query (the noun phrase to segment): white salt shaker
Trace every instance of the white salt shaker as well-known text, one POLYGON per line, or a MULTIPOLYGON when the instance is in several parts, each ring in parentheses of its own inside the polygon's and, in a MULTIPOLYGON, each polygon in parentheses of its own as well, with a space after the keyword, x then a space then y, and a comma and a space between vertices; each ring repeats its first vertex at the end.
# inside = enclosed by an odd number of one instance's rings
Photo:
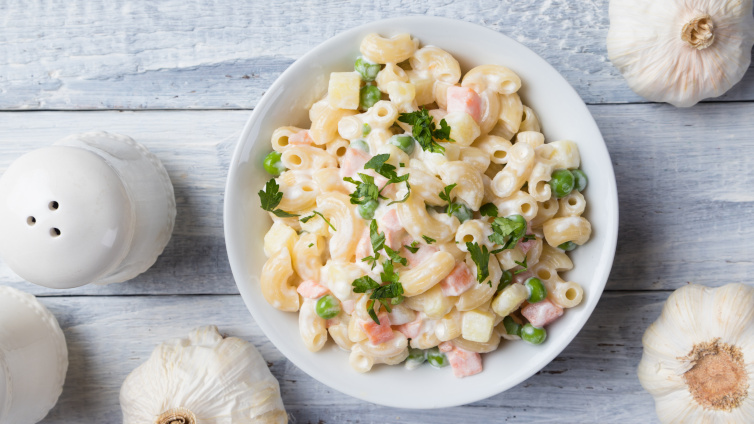
POLYGON ((34 296, 6 286, 0 286, 0 424, 32 424, 42 420, 56 403, 62 391, 68 365, 68 354, 64 335, 55 317, 34 296))
POLYGON ((174 192, 168 174, 159 160, 143 146, 127 136, 100 132, 90 132, 70 136, 47 147, 30 152, 13 162, 0 179, 0 256, 13 271, 29 282, 52 288, 72 288, 90 283, 107 284, 129 280, 151 267, 170 239, 176 214, 174 192))

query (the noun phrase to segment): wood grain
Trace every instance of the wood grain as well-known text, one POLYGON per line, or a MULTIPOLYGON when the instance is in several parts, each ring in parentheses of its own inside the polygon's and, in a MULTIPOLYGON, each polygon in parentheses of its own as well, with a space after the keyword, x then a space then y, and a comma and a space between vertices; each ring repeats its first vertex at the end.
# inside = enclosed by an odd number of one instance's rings
MULTIPOLYGON (((618 249, 608 288, 614 290, 676 289, 688 281, 717 287, 729 282, 747 282, 754 271, 754 227, 749 223, 754 209, 754 176, 749 158, 754 152, 753 103, 702 104, 690 109, 679 109, 666 105, 603 105, 590 107, 610 151, 617 178, 620 206, 620 224, 618 249)), ((0 282, 40 295, 173 294, 237 294, 225 252, 222 222, 223 193, 227 169, 238 136, 248 115, 247 111, 166 111, 112 112, 68 112, 0 113, 0 174, 18 156, 35 148, 47 146, 68 134, 95 129, 126 133, 148 146, 164 162, 176 189, 178 212, 173 238, 154 267, 130 282, 107 286, 88 286, 62 292, 37 287, 21 281, 0 260, 0 282)))
MULTIPOLYGON (((116 2, 79 0, 66 2, 7 0, 0 4, 0 108, 9 110, 142 109, 181 109, 252 108, 277 76, 295 60, 323 41, 347 29, 378 19, 411 15, 442 16, 476 23, 507 35, 532 49, 556 68, 588 103, 619 103, 644 101, 630 90, 607 57, 605 42, 609 25, 607 0, 578 1, 542 0, 451 2, 390 0, 354 2, 320 0, 300 2, 295 0, 256 2, 186 0, 116 2)), ((754 100, 754 72, 749 71, 742 81, 719 100, 754 100)))
POLYGON ((99 297, 43 298, 43 302, 58 318, 68 340, 70 365, 62 397, 43 424, 120 422, 119 388, 127 374, 147 359, 156 345, 171 338, 185 337, 193 327, 216 323, 222 332, 249 340, 258 347, 280 382, 283 399, 293 423, 442 423, 495 422, 522 423, 601 423, 612 422, 645 424, 655 422, 652 397, 641 389, 635 371, 641 354, 641 338, 643 331, 658 315, 667 292, 630 294, 612 293, 605 295, 585 327, 564 352, 535 376, 503 394, 462 407, 424 411, 403 410, 373 405, 342 394, 314 380, 290 363, 272 346, 253 321, 239 296, 99 297))

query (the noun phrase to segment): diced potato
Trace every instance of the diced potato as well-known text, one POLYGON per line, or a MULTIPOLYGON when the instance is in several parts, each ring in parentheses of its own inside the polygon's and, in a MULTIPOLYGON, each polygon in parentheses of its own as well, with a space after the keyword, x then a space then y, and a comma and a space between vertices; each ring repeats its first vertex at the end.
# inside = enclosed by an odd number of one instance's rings
POLYGON ((464 112, 452 112, 447 114, 444 118, 451 129, 450 133, 450 137, 454 140, 456 145, 461 146, 469 146, 480 134, 480 129, 478 125, 474 120, 472 116, 464 112))
POLYGON ((507 287, 493 299, 491 306, 492 310, 497 314, 504 317, 509 315, 520 307, 522 303, 528 299, 528 290, 522 284, 514 283, 507 287))
POLYGON ((476 309, 475 310, 467 311, 462 313, 462 337, 467 340, 476 342, 485 343, 490 339, 494 325, 494 314, 488 311, 476 309))
POLYGON ((386 87, 390 101, 397 105, 408 105, 414 101, 416 94, 414 84, 397 81, 393 81, 385 85, 386 87))
POLYGON ((270 229, 264 236, 264 253, 268 258, 284 247, 288 249, 291 253, 294 245, 298 238, 297 232, 287 225, 281 222, 275 222, 270 229))
POLYGON ((434 82, 432 78, 426 75, 424 75, 415 71, 408 71, 407 73, 409 80, 415 87, 415 100, 419 106, 428 104, 434 102, 433 88, 434 82))
POLYGON ((356 72, 332 72, 330 76, 328 91, 328 102, 331 107, 337 109, 344 109, 357 110, 359 106, 359 93, 361 81, 359 74, 356 72))

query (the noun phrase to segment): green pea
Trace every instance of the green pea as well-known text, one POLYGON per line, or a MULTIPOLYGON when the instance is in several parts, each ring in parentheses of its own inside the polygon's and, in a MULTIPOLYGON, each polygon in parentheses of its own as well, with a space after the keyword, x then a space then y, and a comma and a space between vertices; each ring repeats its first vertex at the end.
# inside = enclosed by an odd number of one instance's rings
POLYGON ((369 153, 369 147, 366 142, 362 139, 359 139, 355 140, 350 143, 350 147, 355 148, 357 148, 369 153))
POLYGON ((557 170, 552 173, 549 183, 553 194, 556 198, 561 198, 566 196, 574 189, 575 179, 572 173, 568 170, 560 169, 562 170, 557 170))
POLYGON ((410 154, 414 151, 415 143, 413 137, 409 135, 394 135, 387 141, 391 144, 399 148, 405 152, 405 153, 410 154))
POLYGON ((462 223, 468 220, 473 218, 473 212, 468 207, 463 204, 454 202, 453 205, 456 206, 453 210, 451 215, 456 217, 462 223))
POLYGON ((334 296, 330 295, 325 295, 318 300, 315 308, 317 315, 324 319, 330 319, 335 317, 341 312, 340 303, 334 296))
POLYGON ((505 288, 512 283, 513 279, 513 275, 510 271, 506 270, 502 273, 499 284, 496 291, 498 292, 503 290, 505 288))
POLYGON ((525 341, 529 343, 537 345, 543 343, 546 338, 546 331, 544 328, 534 327, 531 323, 526 323, 521 330, 521 338, 525 341))
POLYGON ((578 245, 576 244, 572 241, 567 241, 569 242, 565 242, 559 245, 558 248, 565 251, 571 251, 575 249, 578 245))
POLYGON ((263 163, 264 169, 270 174, 274 176, 278 176, 286 169, 281 160, 281 152, 273 151, 265 156, 263 163))
POLYGON ((535 277, 530 277, 532 278, 527 279, 524 284, 528 290, 529 294, 528 303, 537 303, 545 299, 547 295, 547 290, 541 280, 535 277))
POLYGON ((381 99, 381 92, 376 86, 370 85, 366 85, 360 89, 360 108, 364 110, 368 110, 372 106, 381 99))
POLYGON ((359 205, 357 209, 360 215, 363 219, 370 220, 374 218, 375 211, 379 204, 377 200, 372 199, 364 203, 359 205))
POLYGON ((360 75, 362 80, 369 82, 374 80, 381 69, 381 65, 373 63, 362 57, 356 59, 354 66, 355 71, 360 75))
POLYGON ((435 347, 430 349, 426 352, 427 356, 427 360, 429 364, 436 368, 441 368, 447 366, 449 363, 445 354, 439 351, 439 348, 435 347))
POLYGON ((573 174, 575 181, 575 185, 574 190, 581 192, 587 187, 588 179, 586 175, 583 171, 579 169, 569 171, 573 174))
POLYGON ((422 364, 427 360, 427 356, 426 351, 421 349, 409 348, 409 354, 406 360, 405 365, 406 368, 411 370, 416 368, 422 364))
POLYGON ((506 316, 503 320, 503 324, 507 334, 521 337, 522 325, 518 323, 510 316, 506 316))
POLYGON ((362 132, 362 136, 366 137, 371 131, 371 127, 368 123, 364 123, 363 125, 362 132))
POLYGON ((524 229, 526 226, 526 221, 524 217, 518 214, 514 214, 516 215, 510 215, 505 218, 524 225, 524 229))

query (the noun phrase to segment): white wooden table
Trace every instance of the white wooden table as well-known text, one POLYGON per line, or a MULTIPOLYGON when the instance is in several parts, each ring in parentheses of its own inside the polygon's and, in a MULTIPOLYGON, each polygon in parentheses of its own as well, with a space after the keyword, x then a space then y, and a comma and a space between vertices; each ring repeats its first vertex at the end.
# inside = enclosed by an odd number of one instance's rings
POLYGON ((70 362, 64 393, 44 424, 120 422, 119 389, 126 375, 146 358, 157 344, 204 324, 217 324, 223 332, 247 339, 259 347, 281 385, 284 401, 294 423, 445 423, 474 422, 656 423, 652 399, 640 386, 635 373, 644 329, 655 319, 670 291, 690 282, 716 286, 754 276, 754 103, 754 69, 726 95, 685 110, 647 102, 632 93, 606 56, 607 0, 427 1, 261 1, 257 2, 176 0, 33 2, 5 0, 0 1, 0 174, 16 157, 73 133, 97 129, 129 134, 160 156, 174 183, 179 214, 172 240, 154 267, 131 282, 103 287, 90 286, 66 291, 47 290, 22 281, 0 262, 0 282, 38 295, 59 319, 67 337, 70 362), (618 181, 621 221, 618 249, 608 287, 590 321, 566 350, 540 373, 503 394, 466 406, 442 410, 412 411, 375 406, 340 394, 310 378, 285 359, 267 340, 244 307, 231 274, 223 240, 222 215, 224 181, 233 148, 247 117, 269 85, 287 66, 314 46, 344 30, 372 20, 409 14, 436 15, 471 21, 509 35, 541 55, 565 76, 589 105, 610 150, 618 181))

